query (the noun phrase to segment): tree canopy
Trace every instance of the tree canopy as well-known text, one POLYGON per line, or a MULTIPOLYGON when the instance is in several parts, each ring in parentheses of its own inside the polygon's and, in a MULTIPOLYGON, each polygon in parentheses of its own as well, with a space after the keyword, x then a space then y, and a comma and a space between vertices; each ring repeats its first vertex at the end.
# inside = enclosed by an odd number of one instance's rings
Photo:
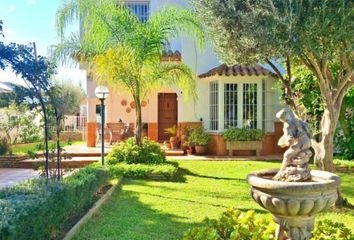
POLYGON ((244 0, 193 0, 195 9, 206 25, 218 56, 224 61, 229 64, 237 63, 250 64, 257 62, 266 63, 270 65, 278 76, 283 85, 284 100, 294 111, 301 115, 295 100, 296 96, 292 87, 293 75, 292 66, 299 65, 309 69, 318 81, 324 106, 324 111, 321 121, 321 134, 318 144, 314 143, 316 155, 316 162, 318 166, 329 171, 333 171, 333 137, 342 102, 345 95, 354 84, 353 70, 354 48, 354 2, 349 0, 325 0, 321 1, 305 0, 294 1, 290 0, 262 0, 258 1, 244 0), (282 74, 282 69, 273 63, 275 59, 284 64, 286 74, 282 74))

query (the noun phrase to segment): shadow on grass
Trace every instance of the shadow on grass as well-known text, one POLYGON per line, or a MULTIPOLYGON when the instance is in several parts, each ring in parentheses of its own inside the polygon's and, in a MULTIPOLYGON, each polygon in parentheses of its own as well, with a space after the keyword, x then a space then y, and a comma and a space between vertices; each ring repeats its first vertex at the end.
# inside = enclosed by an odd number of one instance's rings
POLYGON ((81 239, 107 239, 134 240, 138 240, 142 239, 147 240, 164 240, 179 239, 183 236, 184 232, 190 228, 201 225, 200 223, 194 222, 188 222, 188 218, 168 213, 154 209, 152 209, 150 205, 142 203, 139 199, 140 194, 136 192, 120 190, 116 190, 109 200, 89 222, 84 227, 74 239, 78 240, 81 239))
POLYGON ((206 175, 202 175, 191 171, 187 169, 179 167, 178 172, 178 174, 176 180, 178 182, 184 182, 186 181, 185 176, 186 175, 203 178, 205 178, 217 180, 234 180, 239 182, 243 182, 246 183, 246 179, 236 178, 222 177, 206 175))

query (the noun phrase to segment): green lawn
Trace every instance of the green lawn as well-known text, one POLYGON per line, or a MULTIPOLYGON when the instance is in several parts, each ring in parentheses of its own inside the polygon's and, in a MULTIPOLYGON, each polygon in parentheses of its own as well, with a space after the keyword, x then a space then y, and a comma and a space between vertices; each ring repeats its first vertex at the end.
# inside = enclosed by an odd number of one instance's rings
MULTIPOLYGON (((219 162, 213 161, 180 161, 180 167, 184 169, 185 174, 184 181, 178 182, 165 182, 124 179, 122 189, 115 192, 108 201, 84 227, 74 239, 88 239, 153 240, 170 240, 180 238, 185 230, 198 225, 205 217, 216 218, 227 208, 234 207, 246 211, 252 208, 262 215, 267 213, 262 209, 249 197, 249 186, 245 180, 247 174, 252 171, 267 168, 279 167, 279 163, 243 161, 236 162, 226 161, 219 162)), ((321 215, 318 219, 328 218, 337 221, 341 221, 354 230, 354 210, 345 212, 332 212, 321 215)), ((354 191, 353 187, 354 175, 342 175, 342 188, 345 195, 354 204, 354 191)))
MULTIPOLYGON (((19 144, 13 145, 12 144, 11 149, 13 153, 13 154, 24 155, 25 155, 29 152, 28 151, 38 152, 37 147, 39 144, 44 144, 40 142, 36 142, 34 143, 19 144)), ((69 145, 67 141, 60 142, 62 147, 69 145)), ((71 145, 80 144, 84 142, 82 141, 75 141, 70 144, 71 145)), ((54 141, 50 141, 49 144, 50 145, 55 143, 54 141)))

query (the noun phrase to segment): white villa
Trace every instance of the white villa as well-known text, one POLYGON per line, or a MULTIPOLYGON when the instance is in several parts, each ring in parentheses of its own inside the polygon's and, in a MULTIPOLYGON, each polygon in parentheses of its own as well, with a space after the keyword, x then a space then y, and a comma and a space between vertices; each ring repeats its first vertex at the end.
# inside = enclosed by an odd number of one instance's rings
MULTIPOLYGON (((263 149, 261 154, 265 155, 274 154, 281 151, 276 144, 282 133, 282 125, 275 118, 275 114, 281 107, 279 100, 279 94, 273 89, 277 79, 273 73, 259 65, 255 66, 236 65, 229 67, 223 64, 216 58, 210 45, 203 50, 199 50, 195 41, 188 38, 180 38, 171 42, 171 52, 165 56, 169 60, 182 61, 190 66, 198 75, 197 85, 198 93, 198 100, 186 101, 182 91, 175 88, 160 89, 149 96, 143 103, 143 121, 146 127, 146 134, 151 140, 162 141, 167 139, 164 129, 173 125, 182 126, 197 124, 202 124, 212 136, 212 140, 209 146, 209 154, 218 155, 227 155, 225 143, 222 136, 223 130, 234 126, 241 128, 245 126, 264 130, 267 134, 263 141, 263 149)), ((106 123, 115 123, 122 122, 133 125, 135 121, 134 103, 131 97, 125 93, 112 92, 106 101, 106 123)), ((91 147, 96 145, 96 129, 99 111, 99 102, 96 98, 94 93, 97 83, 91 79, 87 77, 87 108, 88 128, 87 145, 91 147)), ((142 19, 147 19, 150 14, 165 6, 176 5, 187 7, 188 0, 143 0, 139 1, 126 1, 127 5, 142 19)), ((251 154, 246 151, 238 154, 251 154)))

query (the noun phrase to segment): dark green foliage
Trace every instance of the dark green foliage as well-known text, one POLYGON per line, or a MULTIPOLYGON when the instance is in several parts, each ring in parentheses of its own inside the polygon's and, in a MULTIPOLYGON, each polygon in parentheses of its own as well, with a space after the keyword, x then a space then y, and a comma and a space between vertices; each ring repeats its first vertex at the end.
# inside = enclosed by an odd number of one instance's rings
POLYGON ((75 218, 84 213, 93 201, 93 197, 97 190, 109 179, 109 172, 105 169, 94 167, 86 167, 61 181, 55 181, 43 179, 37 179, 28 181, 20 184, 14 187, 0 190, 0 239, 53 239, 58 237, 65 226, 75 218))
POLYGON ((200 127, 198 128, 192 128, 190 132, 190 137, 189 135, 188 141, 191 145, 192 144, 199 146, 204 146, 208 144, 210 140, 210 135, 206 132, 205 132, 204 128, 200 127))
POLYGON ((110 171, 112 177, 124 176, 133 178, 150 179, 173 180, 177 177, 178 165, 176 166, 172 164, 149 165, 145 164, 135 164, 119 163, 109 167, 110 171))
MULTIPOLYGON (((267 218, 257 216, 254 211, 242 212, 236 209, 230 209, 225 212, 222 215, 218 220, 210 219, 206 218, 203 223, 203 226, 190 229, 184 236, 182 240, 271 240, 276 239, 274 234, 275 232, 275 225, 270 216, 267 218)), ((343 223, 339 223, 328 220, 318 221, 315 224, 315 228, 311 239, 316 240, 350 240, 354 239, 354 235, 343 223)))
POLYGON ((218 220, 210 219, 206 218, 203 223, 203 226, 194 228, 188 231, 183 238, 183 240, 226 240, 230 239, 237 240, 267 240, 276 239, 274 235, 275 231, 275 226, 272 222, 271 218, 257 217, 254 211, 249 211, 245 213, 235 209, 230 209, 225 212, 222 215, 218 220))
POLYGON ((228 142, 237 141, 261 141, 265 134, 264 131, 263 131, 259 129, 255 129, 237 128, 232 128, 225 130, 225 132, 223 134, 225 141, 230 141, 228 142))
MULTIPOLYGON (((317 137, 320 132, 320 123, 324 110, 324 106, 319 85, 318 82, 312 72, 301 67, 296 67, 294 73, 295 77, 292 86, 296 93, 296 96, 299 104, 303 110, 303 112, 310 124, 315 137, 317 137)), ((339 123, 337 127, 335 136, 334 138, 335 152, 345 158, 350 159, 354 159, 354 138, 353 134, 354 130, 354 87, 344 97, 339 118, 339 123)), ((332 72, 337 72, 338 67, 335 67, 332 72)))
POLYGON ((346 136, 345 137, 341 129, 337 129, 336 136, 335 134, 334 142, 336 149, 336 155, 342 156, 343 157, 347 159, 353 159, 354 161, 354 123, 353 118, 348 121, 351 121, 351 134, 346 136))
POLYGON ((5 154, 9 152, 8 151, 10 150, 10 147, 7 139, 3 137, 1 138, 0 139, 0 156, 5 154))
POLYGON ((350 159, 354 159, 354 102, 354 86, 346 95, 343 101, 341 112, 339 118, 339 127, 337 130, 334 140, 337 151, 345 158, 350 159))
POLYGON ((130 164, 135 164, 139 163, 148 164, 161 164, 166 162, 166 158, 164 154, 159 145, 155 142, 151 141, 146 138, 143 139, 142 145, 140 148, 136 143, 135 138, 131 138, 126 141, 120 143, 115 147, 111 151, 106 158, 107 164, 111 165, 123 162, 130 164))
POLYGON ((296 95, 298 103, 302 106, 303 114, 307 117, 307 121, 311 124, 312 131, 316 136, 320 130, 320 123, 324 110, 323 102, 322 100, 321 93, 318 81, 314 76, 312 72, 302 67, 295 67, 294 70, 294 79, 292 83, 292 87, 296 95))

